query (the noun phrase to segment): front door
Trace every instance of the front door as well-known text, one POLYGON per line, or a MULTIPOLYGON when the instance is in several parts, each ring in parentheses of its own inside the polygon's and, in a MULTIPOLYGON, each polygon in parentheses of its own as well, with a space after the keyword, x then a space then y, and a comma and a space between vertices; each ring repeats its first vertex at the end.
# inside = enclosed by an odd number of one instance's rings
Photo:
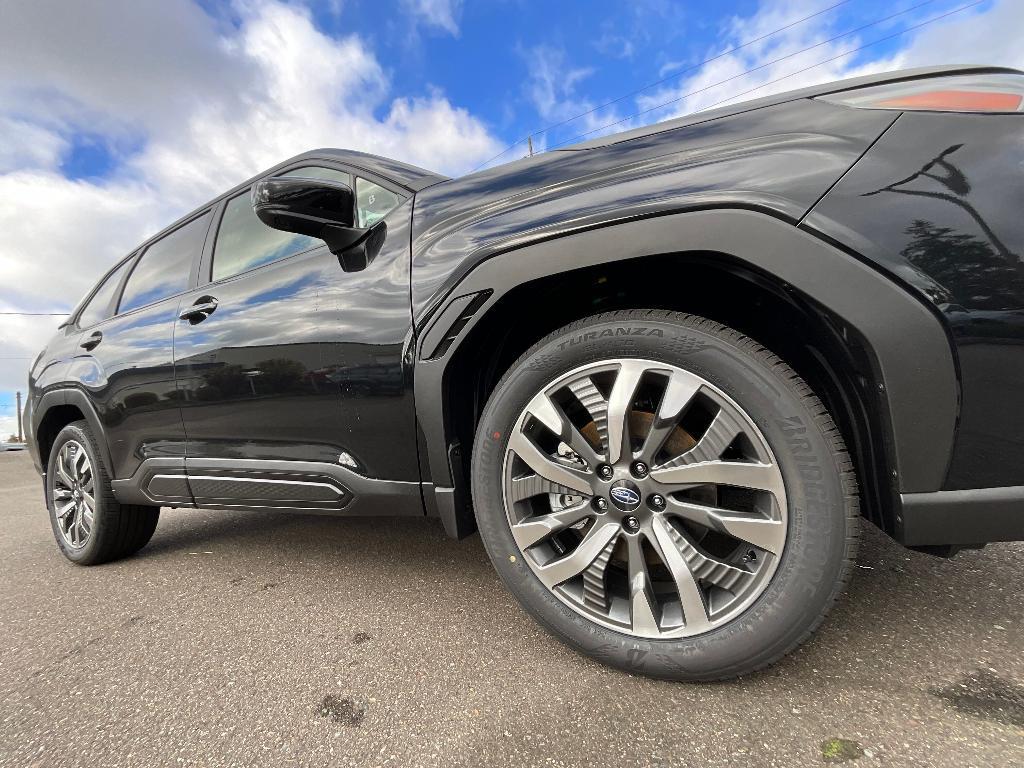
MULTIPOLYGON (((398 512, 420 512, 411 382, 403 358, 410 328, 408 230, 412 203, 381 187, 398 204, 386 215, 387 237, 378 257, 360 272, 346 272, 322 241, 267 228, 252 212, 248 190, 224 202, 215 240, 201 270, 207 278, 182 300, 175 335, 175 365, 187 442, 188 481, 200 507, 268 507, 331 511, 353 509, 351 502, 363 496, 388 495, 398 512), (409 497, 410 505, 395 502, 396 492, 409 497)), ((331 177, 354 183, 345 171, 320 167, 291 170, 292 175, 331 177)))

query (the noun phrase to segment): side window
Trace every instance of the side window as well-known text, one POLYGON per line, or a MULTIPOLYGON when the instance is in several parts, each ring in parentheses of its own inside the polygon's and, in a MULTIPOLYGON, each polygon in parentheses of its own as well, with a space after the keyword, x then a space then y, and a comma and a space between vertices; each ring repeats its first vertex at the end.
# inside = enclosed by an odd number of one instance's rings
POLYGON ((357 227, 367 227, 371 226, 383 218, 392 210, 403 202, 404 197, 368 180, 358 177, 356 181, 357 227))
POLYGON ((118 311, 122 313, 151 303, 183 291, 187 288, 192 262, 202 249, 211 214, 208 212, 174 231, 149 246, 138 261, 127 281, 118 311))
MULTIPOLYGON (((261 222, 252 210, 250 195, 248 191, 228 200, 219 228, 213 256, 212 280, 217 281, 317 246, 323 244, 320 240, 306 236, 272 229, 261 222)), ((282 175, 289 176, 324 179, 351 184, 351 176, 345 172, 323 167, 302 167, 282 175)))
POLYGON ((79 316, 78 323, 79 328, 87 328, 110 317, 113 313, 112 301, 123 276, 135 259, 128 259, 122 264, 109 274, 79 316))

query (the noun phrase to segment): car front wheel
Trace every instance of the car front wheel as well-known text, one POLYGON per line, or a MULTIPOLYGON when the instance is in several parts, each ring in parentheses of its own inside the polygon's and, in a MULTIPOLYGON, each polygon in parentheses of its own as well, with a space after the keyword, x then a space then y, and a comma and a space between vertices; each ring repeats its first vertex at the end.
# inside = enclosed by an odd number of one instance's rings
POLYGON ((513 365, 491 395, 480 422, 473 455, 473 495, 479 529, 496 570, 526 609, 559 638, 597 659, 637 673, 680 680, 722 679, 749 673, 772 663, 804 640, 819 625, 849 577, 855 556, 859 517, 854 473, 839 431, 818 398, 785 363, 752 340, 723 325, 680 313, 634 310, 596 316, 563 328, 540 342, 513 365))

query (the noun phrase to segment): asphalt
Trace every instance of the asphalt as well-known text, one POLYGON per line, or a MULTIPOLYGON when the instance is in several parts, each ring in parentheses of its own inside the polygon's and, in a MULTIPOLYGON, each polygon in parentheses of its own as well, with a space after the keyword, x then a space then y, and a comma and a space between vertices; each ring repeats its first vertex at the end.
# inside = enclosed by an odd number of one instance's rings
POLYGON ((434 520, 340 519, 283 514, 165 511, 151 545, 129 560, 93 568, 74 567, 60 556, 52 539, 38 481, 26 453, 0 453, 0 766, 583 766, 812 766, 839 759, 853 766, 1024 766, 1024 544, 999 544, 946 561, 905 551, 868 526, 852 587, 822 628, 802 649, 765 672, 737 682, 709 685, 676 684, 639 678, 592 663, 550 637, 522 612, 496 579, 478 538, 450 542, 434 520))

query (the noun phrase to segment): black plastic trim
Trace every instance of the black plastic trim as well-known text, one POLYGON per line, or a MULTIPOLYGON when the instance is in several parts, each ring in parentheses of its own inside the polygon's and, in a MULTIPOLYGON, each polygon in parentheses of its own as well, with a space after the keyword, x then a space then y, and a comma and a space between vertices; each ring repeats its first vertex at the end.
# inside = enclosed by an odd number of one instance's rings
MULTIPOLYGON (((757 270, 773 275, 806 299, 824 307, 852 327, 867 341, 877 370, 871 373, 883 384, 877 394, 888 417, 891 445, 885 446, 896 487, 906 493, 934 491, 941 488, 953 443, 958 409, 956 370, 946 331, 927 306, 882 273, 820 239, 770 215, 742 209, 714 209, 671 214, 625 222, 536 243, 484 261, 467 274, 452 293, 465 294, 489 289, 493 291, 483 309, 477 312, 460 334, 462 338, 506 292, 531 280, 592 265, 669 253, 722 252, 757 270)), ((460 341, 442 357, 417 364, 415 388, 421 424, 426 440, 431 480, 439 486, 452 487, 447 451, 452 437, 446 433, 444 406, 445 369, 460 341)))
POLYGON ((969 545, 1000 541, 1024 541, 1024 486, 1003 487, 907 494, 902 494, 903 520, 901 542, 908 546, 943 545, 969 545))
POLYGON ((115 494, 122 503, 156 504, 170 506, 197 506, 206 509, 266 509, 327 514, 401 516, 422 516, 424 512, 419 482, 370 479, 343 466, 319 462, 242 459, 179 459, 147 458, 130 478, 112 482, 115 494), (154 482, 158 480, 165 487, 181 487, 170 482, 174 477, 186 481, 192 495, 188 500, 155 493, 154 482), (280 492, 287 485, 289 493, 280 492))
POLYGON ((105 430, 100 419, 87 395, 79 389, 67 388, 48 390, 42 396, 32 412, 32 434, 38 436, 40 426, 46 415, 52 408, 64 405, 71 405, 77 407, 88 424, 97 442, 101 455, 101 459, 109 472, 113 472, 113 467, 105 430))
POLYGON ((423 359, 435 359, 445 354, 476 313, 486 302, 491 293, 490 289, 472 294, 463 295, 451 300, 423 336, 420 348, 423 359))
POLYGON ((111 480, 111 485, 115 496, 121 504, 131 504, 182 507, 192 507, 196 506, 187 482, 184 458, 150 458, 143 460, 131 478, 111 480))

